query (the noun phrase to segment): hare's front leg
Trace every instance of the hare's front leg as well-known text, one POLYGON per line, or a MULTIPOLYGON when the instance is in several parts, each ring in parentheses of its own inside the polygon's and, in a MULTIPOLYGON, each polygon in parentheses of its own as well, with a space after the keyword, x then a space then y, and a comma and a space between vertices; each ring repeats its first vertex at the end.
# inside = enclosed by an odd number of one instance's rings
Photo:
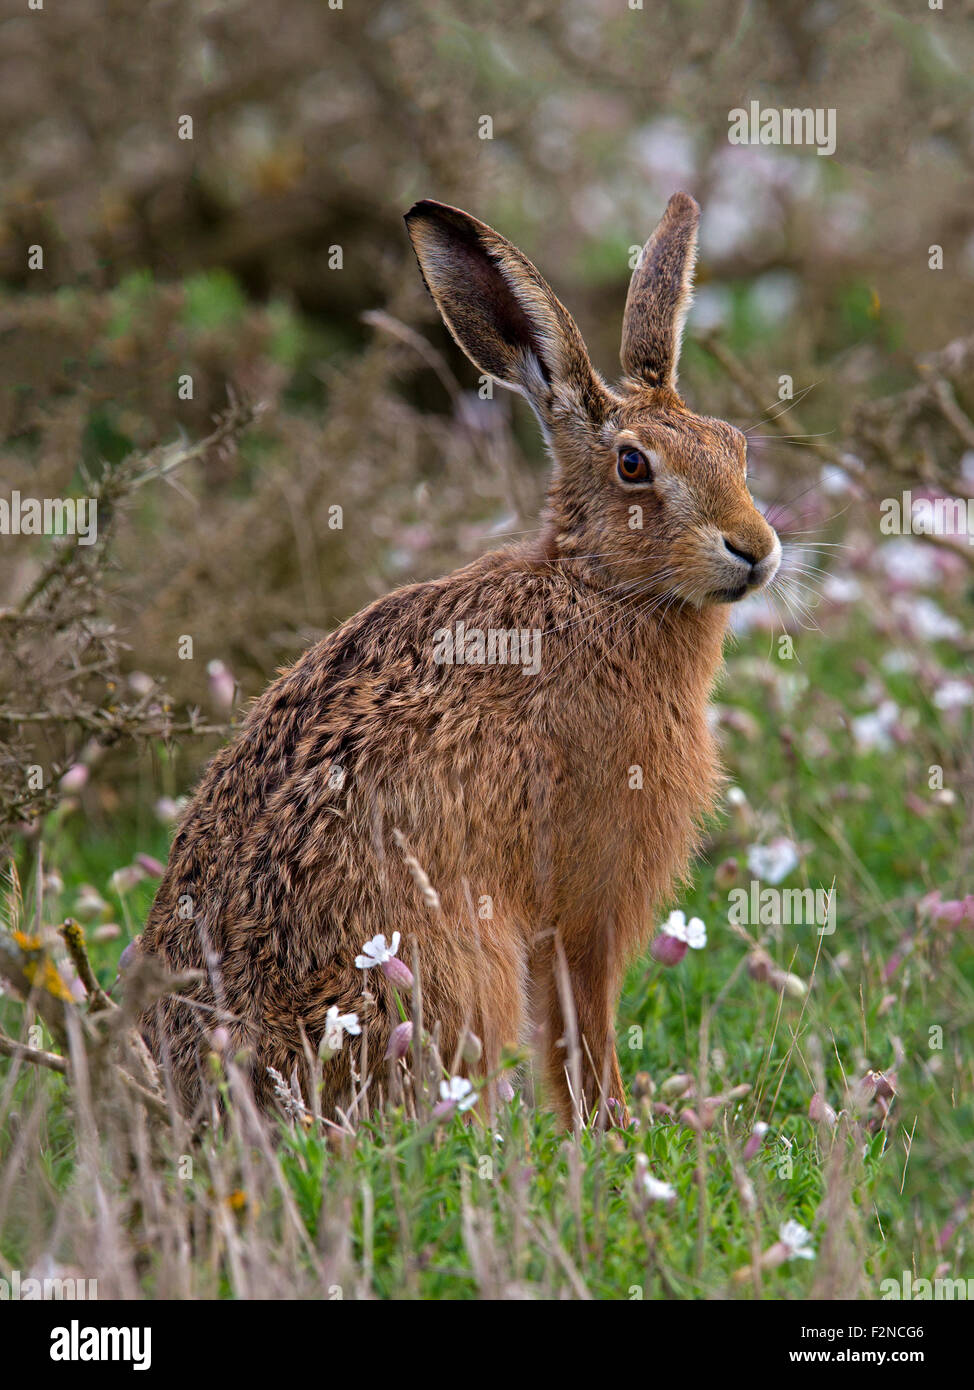
POLYGON ((552 1100, 563 1122, 574 1129, 594 1118, 597 1127, 630 1124, 614 1037, 614 1016, 619 986, 619 974, 597 949, 565 950, 557 933, 553 933, 546 952, 539 1001, 543 1034, 544 1077, 552 1100))

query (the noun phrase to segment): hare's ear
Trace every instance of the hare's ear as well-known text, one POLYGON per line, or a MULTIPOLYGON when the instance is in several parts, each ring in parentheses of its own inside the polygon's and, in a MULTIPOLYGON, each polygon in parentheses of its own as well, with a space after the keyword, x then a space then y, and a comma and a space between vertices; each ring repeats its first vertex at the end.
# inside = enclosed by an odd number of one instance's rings
POLYGON ((404 218, 426 285, 456 342, 478 369, 528 397, 543 420, 549 419, 554 405, 578 409, 597 419, 602 414, 606 399, 605 388, 594 371, 576 324, 533 265, 516 247, 485 224, 461 210, 428 199, 415 204, 404 218))
POLYGON ((683 328, 690 302, 700 208, 692 197, 680 191, 671 197, 663 216, 641 254, 630 283, 623 323, 621 361, 626 375, 651 386, 675 387, 683 328))

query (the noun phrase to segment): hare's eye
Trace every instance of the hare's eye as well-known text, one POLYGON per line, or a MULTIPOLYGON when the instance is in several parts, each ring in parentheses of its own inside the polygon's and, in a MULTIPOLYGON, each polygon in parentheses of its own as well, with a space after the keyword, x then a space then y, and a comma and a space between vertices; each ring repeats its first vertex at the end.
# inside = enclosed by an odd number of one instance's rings
POLYGON ((629 448, 619 451, 617 471, 621 480, 628 483, 652 482, 652 473, 646 457, 637 449, 629 448))

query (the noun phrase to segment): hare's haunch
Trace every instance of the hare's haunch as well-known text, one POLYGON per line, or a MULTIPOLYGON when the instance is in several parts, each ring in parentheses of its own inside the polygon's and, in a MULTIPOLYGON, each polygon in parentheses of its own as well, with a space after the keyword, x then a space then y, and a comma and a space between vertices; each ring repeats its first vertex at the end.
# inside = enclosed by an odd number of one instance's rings
POLYGON ((269 1067, 289 1078, 325 1037, 327 1012, 358 1013, 361 1029, 324 1065, 323 1113, 347 1104, 366 1047, 374 1094, 382 1088, 386 1043, 399 1018, 392 979, 354 963, 372 937, 401 932, 401 957, 420 966, 425 1026, 439 1030, 441 1056, 450 1061, 468 1029, 482 1040, 482 1073, 496 1073, 504 1047, 530 1041, 537 1049, 549 1097, 566 1122, 623 1100, 612 1022, 625 963, 647 943, 655 917, 693 851, 699 820, 714 801, 719 765, 705 714, 725 631, 726 606, 769 581, 779 565, 780 543, 747 492, 745 438, 729 424, 692 414, 676 392, 676 369, 694 262, 698 207, 683 193, 673 196, 632 277, 622 332, 622 381, 609 387, 595 371, 573 320, 532 264, 506 239, 461 210, 425 200, 405 220, 427 286, 455 340, 480 370, 529 399, 550 447, 553 471, 539 539, 491 553, 447 577, 398 590, 353 617, 280 676, 254 705, 236 739, 213 759, 181 824, 143 936, 143 948, 174 969, 205 972, 194 992, 156 1004, 143 1017, 144 1035, 192 1109, 215 1024, 228 1029, 231 1049, 248 1049, 257 1097, 267 1100, 269 1067), (566 1065, 570 1051, 579 1058, 574 1096, 566 1065))

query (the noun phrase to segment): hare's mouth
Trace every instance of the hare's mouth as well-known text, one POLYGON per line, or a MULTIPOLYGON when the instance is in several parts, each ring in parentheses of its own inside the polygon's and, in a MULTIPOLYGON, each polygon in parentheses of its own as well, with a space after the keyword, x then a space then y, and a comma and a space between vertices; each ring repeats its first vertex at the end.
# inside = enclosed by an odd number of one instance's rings
POLYGON ((745 582, 736 586, 714 591, 710 595, 710 601, 718 603, 735 603, 752 591, 752 586, 745 582))
POLYGON ((708 601, 712 603, 736 603, 749 594, 758 592, 772 580, 779 566, 781 551, 777 537, 771 532, 772 544, 763 554, 757 555, 753 547, 744 548, 726 535, 721 535, 716 557, 719 561, 719 566, 711 571, 713 579, 718 581, 709 592, 708 601))

